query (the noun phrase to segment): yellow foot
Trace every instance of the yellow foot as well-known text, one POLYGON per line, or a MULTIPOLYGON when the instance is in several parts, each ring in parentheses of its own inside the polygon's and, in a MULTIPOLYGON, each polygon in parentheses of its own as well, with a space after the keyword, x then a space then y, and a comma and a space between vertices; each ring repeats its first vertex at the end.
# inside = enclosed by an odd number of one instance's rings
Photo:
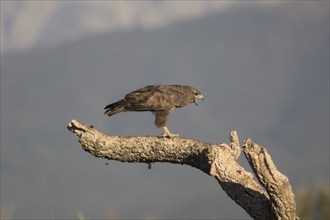
POLYGON ((171 138, 174 137, 179 137, 179 134, 165 133, 163 133, 162 136, 165 137, 171 138))
POLYGON ((168 137, 170 138, 175 137, 179 137, 179 134, 174 134, 170 133, 169 129, 165 126, 163 127, 162 127, 164 131, 165 132, 161 135, 164 137, 168 137))

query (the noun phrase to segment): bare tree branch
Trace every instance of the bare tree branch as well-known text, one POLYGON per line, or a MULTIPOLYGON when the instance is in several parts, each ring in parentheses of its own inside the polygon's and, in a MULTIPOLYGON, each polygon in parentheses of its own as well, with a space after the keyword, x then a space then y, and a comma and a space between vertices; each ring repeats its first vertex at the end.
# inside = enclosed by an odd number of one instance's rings
MULTIPOLYGON (((204 143, 197 140, 182 138, 167 138, 155 136, 135 136, 129 137, 109 136, 102 133, 90 126, 82 124, 75 120, 71 120, 68 125, 67 128, 79 137, 79 141, 83 149, 95 156, 107 159, 133 163, 137 162, 142 163, 165 162, 177 164, 184 164, 194 167, 215 178, 219 183, 224 191, 254 219, 294 219, 290 213, 295 213, 295 204, 292 199, 287 203, 280 199, 281 203, 277 203, 278 197, 284 194, 277 194, 278 188, 272 188, 276 184, 268 184, 268 180, 260 174, 259 180, 267 190, 266 192, 253 178, 253 175, 245 170, 236 162, 241 152, 236 131, 232 131, 230 135, 231 144, 214 144, 204 143), (289 206, 290 201, 293 205, 289 206), (292 210, 284 210, 287 208, 292 210), (271 189, 266 188, 271 187, 271 189)), ((255 173, 258 169, 252 166, 268 167, 268 171, 274 171, 274 165, 267 160, 267 164, 253 163, 248 159, 255 173)), ((273 183, 283 178, 276 175, 271 175, 273 183)), ((249 148, 245 146, 244 151, 245 155, 249 155, 249 148)), ((251 157, 256 158, 255 154, 251 154, 251 157)), ((265 172, 263 167, 259 172, 265 172)), ((288 189, 286 190, 291 190, 290 184, 288 189)), ((245 142, 245 144, 253 142, 245 142)))
POLYGON ((273 211, 276 215, 277 219, 299 219, 296 214, 296 207, 294 197, 289 180, 285 175, 278 171, 276 167, 266 149, 261 147, 254 143, 253 143, 251 139, 247 139, 244 144, 243 147, 244 154, 262 186, 266 189, 272 203, 272 207, 273 211))

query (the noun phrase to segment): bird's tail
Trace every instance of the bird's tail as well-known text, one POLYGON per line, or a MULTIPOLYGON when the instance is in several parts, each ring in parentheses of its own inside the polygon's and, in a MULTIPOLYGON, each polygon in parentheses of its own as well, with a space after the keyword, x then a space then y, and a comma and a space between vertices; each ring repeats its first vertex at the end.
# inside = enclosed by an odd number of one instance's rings
POLYGON ((125 108, 127 104, 125 100, 121 100, 119 101, 108 105, 103 109, 105 110, 104 114, 108 116, 111 116, 118 113, 126 111, 126 109, 125 108))

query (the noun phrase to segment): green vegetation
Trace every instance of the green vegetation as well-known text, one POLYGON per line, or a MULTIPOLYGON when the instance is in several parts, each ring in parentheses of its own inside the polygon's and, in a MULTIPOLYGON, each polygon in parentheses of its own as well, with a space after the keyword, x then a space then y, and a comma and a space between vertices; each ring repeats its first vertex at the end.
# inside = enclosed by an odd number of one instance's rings
POLYGON ((316 187, 310 188, 304 186, 299 188, 296 194, 297 207, 298 211, 298 215, 302 220, 307 219, 330 220, 330 203, 329 196, 330 198, 329 188, 329 184, 324 182, 320 182, 316 187))
MULTIPOLYGON (((330 195, 329 184, 324 182, 325 181, 320 181, 316 186, 312 187, 303 186, 299 187, 295 195, 296 195, 298 214, 301 220, 309 219, 316 220, 330 220, 330 195)), ((1 205, 0 220, 8 220, 12 219, 15 212, 14 205, 10 204, 11 205, 1 205)), ((76 211, 77 219, 82 220, 88 219, 82 211, 76 211)), ((109 219, 116 219, 119 217, 114 214, 113 210, 109 213, 109 219)), ((145 217, 145 219, 150 219, 150 217, 145 217)))

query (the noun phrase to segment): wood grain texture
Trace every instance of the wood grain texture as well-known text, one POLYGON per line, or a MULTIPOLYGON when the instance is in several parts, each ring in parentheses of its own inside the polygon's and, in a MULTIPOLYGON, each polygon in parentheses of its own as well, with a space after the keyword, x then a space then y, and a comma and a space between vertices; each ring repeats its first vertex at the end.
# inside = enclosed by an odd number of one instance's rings
POLYGON ((106 135, 87 125, 84 125, 75 120, 71 120, 67 127, 70 131, 79 137, 79 142, 84 150, 97 157, 124 162, 135 163, 146 163, 163 162, 188 165, 198 169, 215 178, 225 192, 254 219, 299 219, 296 215, 296 207, 293 194, 287 177, 278 172, 269 155, 264 148, 260 148, 249 139, 244 143, 243 150, 257 178, 257 180, 241 166, 237 162, 241 149, 239 145, 238 138, 236 131, 230 133, 230 144, 216 144, 204 143, 200 141, 187 138, 167 138, 156 136, 139 136, 123 137, 106 135))

